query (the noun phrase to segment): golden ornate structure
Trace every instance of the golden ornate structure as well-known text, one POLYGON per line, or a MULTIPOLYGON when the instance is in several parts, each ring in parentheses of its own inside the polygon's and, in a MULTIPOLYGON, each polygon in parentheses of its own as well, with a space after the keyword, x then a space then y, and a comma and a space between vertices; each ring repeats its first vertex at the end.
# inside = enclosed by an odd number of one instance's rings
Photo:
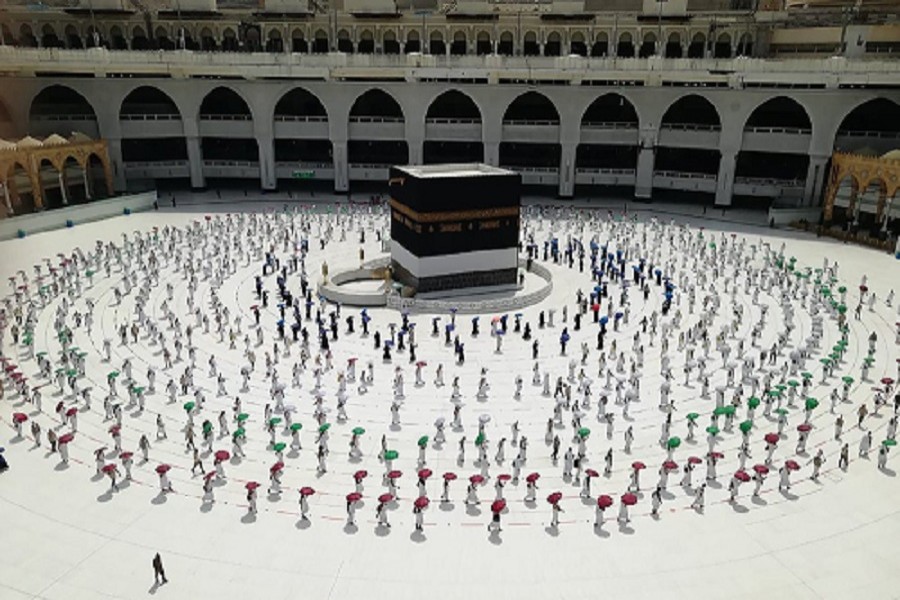
POLYGON ((91 161, 99 162, 102 169, 107 196, 114 193, 111 167, 106 140, 94 140, 82 134, 75 133, 67 139, 55 134, 40 140, 28 136, 16 142, 0 140, 0 187, 2 191, 0 198, 0 218, 42 210, 45 206, 46 176, 55 170, 63 205, 68 204, 69 186, 67 169, 76 165, 81 169, 85 199, 90 200, 96 197, 90 175, 91 161))
POLYGON ((875 223, 881 223, 886 216, 884 211, 900 187, 900 152, 894 151, 879 157, 845 153, 833 153, 832 164, 823 210, 825 223, 830 223, 834 218, 835 201, 839 190, 849 177, 852 189, 849 204, 845 213, 850 217, 856 214, 858 196, 872 186, 878 186, 878 198, 875 213, 875 223))

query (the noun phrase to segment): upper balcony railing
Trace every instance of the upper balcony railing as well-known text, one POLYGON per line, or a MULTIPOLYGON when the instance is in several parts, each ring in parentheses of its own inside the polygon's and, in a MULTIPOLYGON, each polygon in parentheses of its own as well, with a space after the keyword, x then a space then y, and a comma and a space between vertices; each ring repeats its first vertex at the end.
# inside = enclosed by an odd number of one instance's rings
POLYGON ((772 59, 692 59, 589 57, 573 56, 555 57, 471 56, 454 56, 411 53, 403 55, 364 54, 232 53, 179 51, 109 51, 97 48, 81 50, 0 46, 0 58, 5 74, 29 76, 40 73, 62 73, 103 75, 110 72, 178 78, 243 76, 248 79, 295 78, 343 79, 356 77, 415 80, 454 79, 464 70, 467 78, 497 81, 503 76, 527 72, 529 81, 562 80, 574 85, 610 81, 660 85, 670 77, 681 80, 699 76, 738 88, 750 83, 816 82, 834 88, 841 84, 900 85, 900 71, 895 60, 859 60, 840 58, 772 59))

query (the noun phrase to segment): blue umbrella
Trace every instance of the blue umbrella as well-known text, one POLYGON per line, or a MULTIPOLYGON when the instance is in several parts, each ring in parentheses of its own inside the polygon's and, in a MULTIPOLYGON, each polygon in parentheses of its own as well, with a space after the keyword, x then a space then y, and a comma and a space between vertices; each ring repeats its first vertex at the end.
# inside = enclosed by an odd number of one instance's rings
POLYGON ((283 326, 284 324, 284 320, 280 320, 276 322, 277 326, 283 326))
POLYGON ((601 318, 600 316, 599 322, 602 326, 603 325, 607 324, 609 319, 608 318, 607 316, 602 316, 601 318))
POLYGON ((621 312, 616 312, 614 316, 617 321, 623 317, 623 313, 621 312))
POLYGON ((455 313, 459 310, 455 307, 452 307, 448 310, 452 313, 455 313))
POLYGON ((523 313, 515 313, 513 317, 520 318, 523 316, 523 313))

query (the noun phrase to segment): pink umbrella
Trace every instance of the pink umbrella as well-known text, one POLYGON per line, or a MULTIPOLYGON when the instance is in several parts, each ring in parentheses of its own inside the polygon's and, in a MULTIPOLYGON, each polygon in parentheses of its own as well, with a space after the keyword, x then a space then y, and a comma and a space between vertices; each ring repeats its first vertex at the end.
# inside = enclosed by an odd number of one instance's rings
POLYGON ((624 505, 628 506, 632 506, 636 504, 638 500, 637 496, 631 492, 621 495, 621 501, 624 505))
POLYGON ((443 479, 447 481, 453 481, 457 479, 457 475, 455 473, 451 472, 445 472, 443 475, 443 479))
POLYGON ((860 285, 859 288, 860 291, 864 293, 868 291, 868 287, 865 285, 860 285))
POLYGON ((283 470, 284 466, 285 466, 283 462, 279 461, 275 463, 270 467, 270 473, 278 472, 279 471, 283 470))
POLYGON ((745 470, 739 470, 734 473, 734 478, 742 482, 747 482, 751 479, 749 475, 745 470))
POLYGON ((510 481, 512 478, 510 474, 505 474, 505 473, 497 476, 498 481, 506 482, 510 481))
POLYGON ((414 507, 421 509, 425 508, 429 505, 430 501, 427 496, 420 496, 414 500, 414 507))
POLYGON ((564 495, 560 492, 553 492, 547 497, 547 501, 551 504, 554 505, 558 504, 561 500, 564 495))
POLYGON ((228 460, 230 457, 230 453, 225 450, 219 450, 215 452, 214 457, 216 461, 220 462, 228 460))
POLYGON ((74 434, 72 433, 66 433, 64 434, 58 438, 58 443, 61 444, 66 444, 72 442, 74 439, 74 434))
POLYGON ((708 456, 714 459, 718 460, 724 458, 724 454, 720 452, 716 451, 714 451, 709 453, 708 452, 708 456))
POLYGON ((402 476, 402 472, 398 470, 391 470, 387 475, 388 479, 396 479, 401 477, 402 476))
POLYGON ((18 424, 26 422, 28 420, 28 416, 25 413, 17 412, 12 415, 13 422, 18 424))
POLYGON ((155 471, 159 474, 164 474, 168 472, 171 468, 171 466, 167 464, 161 464, 156 467, 155 471))
POLYGON ((889 377, 885 377, 880 380, 880 381, 883 385, 887 386, 891 386, 894 382, 895 381, 891 378, 889 377))
POLYGON ((430 469, 425 468, 420 470, 419 469, 418 476, 419 478, 424 480, 430 478, 433 473, 430 469))
POLYGON ((757 473, 761 475, 764 475, 769 473, 769 469, 766 465, 760 464, 758 464, 753 466, 753 470, 757 473))
POLYGON ((346 497, 347 502, 353 503, 357 502, 362 499, 362 494, 361 494, 357 492, 350 492, 346 497))
POLYGON ((588 468, 590 469, 586 469, 585 473, 587 477, 599 477, 599 473, 596 470, 588 468))
POLYGON ((602 509, 608 508, 613 505, 613 499, 608 495, 600 495, 597 499, 597 505, 602 509))
POLYGON ((769 433, 764 436, 764 441, 765 439, 766 443, 774 445, 777 444, 780 438, 779 438, 778 434, 774 433, 769 433))
POLYGON ((427 366, 427 362, 425 361, 417 361, 415 364, 415 366, 419 367, 423 367, 427 366))
POLYGON ((108 432, 113 435, 120 433, 122 427, 118 425, 114 425, 109 428, 108 432))
POLYGON ((250 481, 245 484, 245 488, 248 490, 253 490, 259 488, 261 484, 258 482, 254 481, 250 481))
POLYGON ((368 472, 365 470, 359 470, 355 472, 353 476, 354 480, 358 482, 362 480, 368 476, 368 472))
POLYGON ((393 501, 394 497, 393 495, 388 493, 383 493, 385 494, 381 494, 378 498, 379 503, 388 503, 392 501, 393 501))
POLYGON ((469 479, 472 484, 478 485, 484 483, 485 479, 482 475, 478 474, 473 474, 469 479))
POLYGON ((127 451, 120 453, 119 458, 124 461, 131 459, 133 456, 133 452, 127 451))
POLYGON ((499 499, 494 501, 491 505, 491 511, 496 514, 501 512, 507 507, 506 501, 502 499, 499 499))
POLYGON ((646 466, 643 462, 639 461, 636 461, 632 463, 632 468, 635 470, 641 470, 646 468, 646 466))
POLYGON ((796 471, 800 469, 800 465, 794 460, 788 460, 785 462, 785 466, 788 470, 792 471, 796 471))
POLYGON ((115 471, 117 467, 116 466, 115 464, 110 463, 105 465, 101 468, 102 472, 108 474, 115 471))
POLYGON ((695 465, 700 464, 703 462, 701 458, 696 456, 691 456, 688 458, 688 462, 695 465))
POLYGON ((536 472, 529 474, 526 478, 526 482, 530 483, 534 483, 540 478, 540 474, 536 472))
POLYGON ((811 431, 812 427, 812 425, 808 423, 804 423, 797 426, 797 430, 801 432, 807 432, 811 431))
POLYGON ((299 493, 300 491, 301 496, 307 497, 312 495, 315 494, 315 490, 311 487, 307 486, 303 486, 305 487, 300 488, 299 493))
POLYGON ((662 465, 664 469, 669 471, 673 471, 678 469, 678 466, 676 462, 671 460, 666 460, 662 465))
POLYGON ((207 480, 209 480, 215 477, 216 476, 216 472, 214 471, 209 471, 204 475, 204 479, 207 480))
POLYGON ((70 408, 66 410, 65 415, 68 417, 70 417, 76 414, 77 414, 78 411, 77 407, 70 407, 70 408))

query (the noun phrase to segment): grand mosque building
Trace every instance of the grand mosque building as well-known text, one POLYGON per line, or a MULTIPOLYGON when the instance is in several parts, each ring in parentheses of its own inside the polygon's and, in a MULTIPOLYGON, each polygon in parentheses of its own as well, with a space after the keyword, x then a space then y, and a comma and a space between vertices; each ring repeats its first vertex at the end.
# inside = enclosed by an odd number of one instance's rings
MULTIPOLYGON (((900 4, 788 3, 778 0, 568 0, 553 1, 435 0, 320 0, 50 0, 36 5, 10 0, 1 9, 0 139, 10 148, 27 135, 33 144, 52 135, 106 140, 112 187, 118 192, 161 186, 201 189, 227 185, 267 191, 315 183, 343 193, 364 182, 385 182, 390 165, 476 161, 517 171, 528 188, 557 197, 610 194, 631 198, 692 197, 717 206, 814 206, 821 204, 835 151, 879 156, 900 147, 900 4)), ((59 186, 77 186, 91 162, 40 166, 44 201, 59 202, 59 186)), ((27 199, 27 181, 14 163, 5 180, 27 199)), ((900 203, 887 198, 880 209, 887 218, 900 216, 900 203)), ((886 189, 876 181, 872 190, 852 189, 856 197, 886 189)))

